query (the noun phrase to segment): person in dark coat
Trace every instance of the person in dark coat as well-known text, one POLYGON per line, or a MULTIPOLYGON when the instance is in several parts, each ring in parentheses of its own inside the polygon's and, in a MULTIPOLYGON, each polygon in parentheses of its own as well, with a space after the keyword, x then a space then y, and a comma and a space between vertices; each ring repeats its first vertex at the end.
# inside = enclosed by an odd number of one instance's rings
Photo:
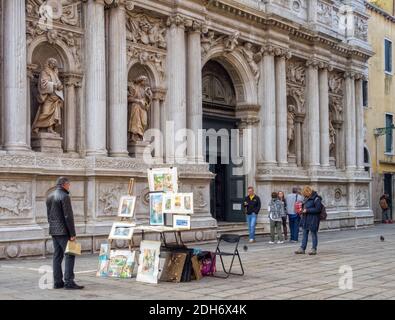
POLYGON ((245 199, 244 202, 244 207, 247 218, 247 221, 249 233, 249 242, 254 244, 255 240, 255 231, 257 219, 257 216, 261 208, 261 202, 259 197, 255 194, 254 189, 251 185, 249 188, 248 186, 248 194, 245 199))
POLYGON ((54 249, 53 262, 54 289, 58 289, 62 288, 69 289, 83 289, 83 286, 77 285, 74 281, 74 272, 75 256, 73 255, 65 254, 68 241, 76 241, 76 235, 73 212, 69 195, 70 185, 70 181, 64 177, 57 178, 56 188, 47 198, 46 203, 49 228, 49 234, 52 236, 54 249), (63 282, 62 263, 64 256, 65 258, 65 267, 64 280, 63 282))
POLYGON ((300 224, 303 229, 303 237, 301 247, 294 253, 299 254, 304 254, 307 246, 309 232, 311 232, 312 238, 312 248, 309 254, 312 255, 317 255, 318 236, 317 234, 319 229, 320 219, 320 215, 322 207, 322 199, 311 187, 307 186, 303 188, 302 194, 304 197, 302 218, 300 224))

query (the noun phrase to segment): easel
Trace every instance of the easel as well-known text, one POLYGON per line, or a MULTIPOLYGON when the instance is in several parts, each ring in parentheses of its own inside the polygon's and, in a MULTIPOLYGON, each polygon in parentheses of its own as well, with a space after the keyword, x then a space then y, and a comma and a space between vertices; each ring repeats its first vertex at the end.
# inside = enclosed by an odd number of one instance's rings
MULTIPOLYGON (((128 188, 128 195, 131 196, 132 196, 133 192, 134 182, 134 178, 130 178, 128 188)), ((134 246, 133 236, 132 234, 132 238, 128 240, 128 246, 130 251, 132 251, 132 249, 134 246)), ((119 222, 129 222, 127 217, 120 217, 119 222)), ((112 246, 112 242, 116 239, 108 239, 109 247, 111 251, 112 246)))

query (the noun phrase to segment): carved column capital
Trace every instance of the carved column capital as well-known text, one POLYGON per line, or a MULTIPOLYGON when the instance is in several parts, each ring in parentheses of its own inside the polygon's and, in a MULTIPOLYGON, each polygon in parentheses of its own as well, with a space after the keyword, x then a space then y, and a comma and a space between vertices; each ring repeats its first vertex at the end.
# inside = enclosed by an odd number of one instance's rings
POLYGON ((186 23, 186 19, 181 15, 179 14, 176 14, 169 16, 166 22, 166 24, 169 28, 170 27, 173 25, 180 27, 181 27, 185 28, 186 23))
POLYGON ((318 64, 318 68, 321 69, 323 69, 329 71, 329 72, 333 71, 333 66, 328 62, 320 61, 318 64))
POLYGON ((166 89, 162 88, 153 88, 152 91, 153 95, 153 99, 158 99, 156 100, 164 101, 166 96, 166 89))
POLYGON ((198 20, 192 19, 185 19, 185 28, 190 32, 202 33, 204 34, 208 32, 208 30, 207 25, 203 22, 198 20))
POLYGON ((274 50, 274 55, 279 58, 283 59, 288 60, 292 57, 292 52, 287 48, 275 47, 274 50))
POLYGON ((346 72, 345 70, 343 77, 344 75, 344 79, 349 79, 347 78, 355 79, 355 78, 357 74, 355 71, 351 70, 347 70, 346 72))
MULTIPOLYGON (((104 0, 104 4, 106 9, 109 9, 114 8, 119 6, 126 9, 130 11, 134 9, 134 5, 133 1, 129 0, 104 0)), ((103 0, 98 0, 101 1, 103 0)))
POLYGON ((63 75, 64 79, 64 85, 67 87, 71 87, 80 88, 82 85, 82 76, 77 74, 70 73, 66 73, 63 75))
POLYGON ((306 61, 306 67, 311 68, 313 68, 318 70, 320 66, 320 61, 319 61, 316 59, 313 58, 306 61))
POLYGON ((273 55, 274 57, 275 53, 275 47, 273 45, 269 44, 266 44, 261 47, 260 51, 262 54, 263 55, 273 55))

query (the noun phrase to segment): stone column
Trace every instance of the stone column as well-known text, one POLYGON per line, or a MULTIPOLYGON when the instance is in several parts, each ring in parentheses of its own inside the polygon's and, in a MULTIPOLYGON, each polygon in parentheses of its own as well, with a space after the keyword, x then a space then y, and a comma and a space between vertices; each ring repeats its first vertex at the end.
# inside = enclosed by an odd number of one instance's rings
POLYGON ((73 78, 73 76, 66 76, 64 84, 65 84, 65 102, 64 106, 65 122, 64 120, 65 126, 64 134, 65 142, 65 152, 72 153, 76 152, 77 123, 77 108, 76 93, 77 79, 73 78))
POLYGON ((107 155, 106 144, 106 73, 105 46, 104 0, 87 0, 86 6, 85 25, 85 61, 86 79, 85 83, 86 111, 86 120, 85 124, 86 130, 86 155, 107 155))
POLYGON ((319 121, 320 129, 320 158, 321 166, 326 167, 330 165, 329 160, 329 148, 330 150, 329 141, 329 103, 328 72, 328 65, 321 65, 319 72, 319 111, 320 123, 319 121))
MULTIPOLYGON (((179 151, 186 142, 185 137, 181 139, 176 139, 177 134, 182 135, 182 130, 186 129, 186 50, 185 39, 184 18, 178 15, 176 15, 169 17, 167 24, 169 28, 167 34, 167 69, 168 88, 167 101, 168 110, 166 111, 168 121, 172 121, 172 126, 174 129, 174 136, 165 138, 174 140, 174 151, 171 155, 169 150, 167 150, 166 158, 170 162, 184 162, 186 155, 184 151, 176 154, 178 149, 179 151)), ((166 130, 167 133, 172 130, 166 130)))
POLYGON ((27 99, 27 74, 26 51, 26 39, 25 35, 26 31, 25 0, 4 0, 3 5, 3 66, 4 99, 3 122, 5 127, 4 134, 4 148, 9 151, 18 151, 29 150, 30 142, 27 141, 28 134, 27 117, 28 108, 27 99))
POLYGON ((127 143, 127 137, 128 133, 127 128, 128 123, 127 114, 127 81, 127 62, 126 39, 126 14, 124 4, 122 3, 109 9, 109 14, 108 59, 108 71, 109 117, 109 155, 115 157, 124 157, 128 156, 127 143))
POLYGON ((307 106, 306 110, 307 114, 307 119, 308 137, 308 146, 307 144, 308 155, 307 164, 311 167, 315 167, 320 165, 320 113, 319 96, 318 73, 318 64, 315 60, 307 62, 307 86, 306 90, 307 96, 307 106))
POLYGON ((364 131, 363 98, 363 76, 359 74, 355 81, 355 96, 356 118, 356 163, 358 169, 364 169, 364 131))
POLYGON ((354 72, 345 72, 345 104, 344 108, 345 128, 345 151, 346 169, 356 169, 356 128, 355 121, 356 123, 355 102, 355 95, 354 72))
POLYGON ((276 104, 276 121, 277 125, 276 136, 275 144, 277 145, 277 161, 280 167, 288 164, 287 132, 287 100, 286 77, 286 59, 291 57, 289 54, 281 50, 278 55, 275 59, 275 66, 276 104))
POLYGON ((188 47, 187 66, 187 128, 191 130, 190 134, 188 137, 188 160, 192 162, 203 162, 203 155, 200 153, 202 148, 198 148, 198 144, 204 142, 199 140, 199 130, 203 128, 202 121, 202 76, 201 53, 201 39, 200 37, 202 25, 196 21, 192 21, 188 32, 187 43, 188 47))
POLYGON ((301 167, 303 164, 302 151, 302 126, 305 116, 304 114, 296 114, 295 121, 295 144, 296 162, 298 167, 301 167))
POLYGON ((261 106, 260 111, 260 119, 261 119, 259 131, 259 138, 258 142, 259 146, 259 160, 266 164, 276 164, 276 90, 274 50, 273 46, 267 46, 262 49, 263 57, 260 63, 260 72, 261 76, 259 80, 258 87, 259 102, 261 106))
POLYGON ((151 128, 160 131, 161 135, 160 141, 155 141, 154 156, 156 158, 163 158, 163 146, 164 140, 163 142, 164 137, 163 136, 164 132, 162 131, 163 103, 164 98, 165 94, 163 89, 153 89, 153 99, 151 107, 151 112, 152 118, 151 128))

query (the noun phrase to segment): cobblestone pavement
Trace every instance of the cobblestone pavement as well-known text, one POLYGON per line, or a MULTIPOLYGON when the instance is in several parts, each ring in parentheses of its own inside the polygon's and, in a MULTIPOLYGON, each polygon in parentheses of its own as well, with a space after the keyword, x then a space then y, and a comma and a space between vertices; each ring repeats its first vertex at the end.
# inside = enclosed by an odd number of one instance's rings
MULTIPOLYGON (((85 255, 77 258, 76 267, 76 279, 78 283, 87 286, 83 291, 73 291, 40 289, 40 279, 44 275, 39 273, 39 267, 51 265, 51 259, 0 260, 0 299, 174 299, 178 300, 185 299, 395 299, 395 225, 379 225, 366 229, 343 231, 323 232, 319 234, 319 252, 318 256, 296 255, 293 252, 299 245, 290 243, 269 245, 266 237, 258 238, 256 243, 248 246, 248 251, 243 250, 244 241, 241 245, 242 258, 246 273, 244 277, 232 276, 227 279, 207 277, 201 280, 187 283, 160 283, 155 285, 136 282, 135 278, 125 279, 97 278, 94 273, 98 262, 98 255, 85 255), (350 274, 350 266, 352 270, 352 283, 342 280, 350 274), (345 283, 347 288, 339 288, 339 279, 341 284, 345 283), (382 234, 386 241, 379 241, 382 234)), ((215 243, 198 247, 205 249, 214 249, 215 243)))

